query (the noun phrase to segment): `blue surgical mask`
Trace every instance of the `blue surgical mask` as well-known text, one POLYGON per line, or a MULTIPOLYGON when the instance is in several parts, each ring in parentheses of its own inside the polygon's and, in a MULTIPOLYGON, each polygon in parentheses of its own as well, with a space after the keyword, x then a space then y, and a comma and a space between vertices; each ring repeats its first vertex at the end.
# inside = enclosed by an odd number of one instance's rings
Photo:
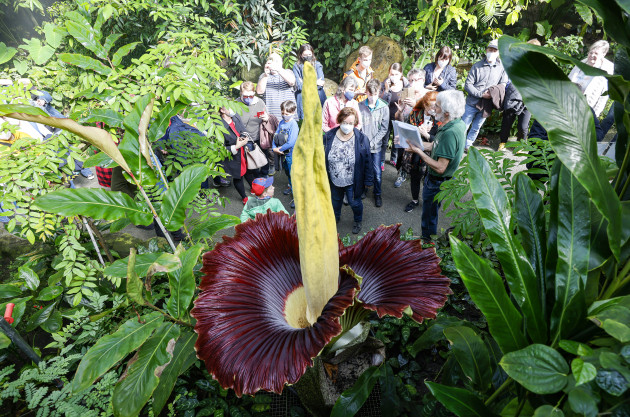
POLYGON ((344 92, 344 97, 349 101, 354 99, 354 92, 353 92, 348 91, 344 92))
POLYGON ((243 97, 243 103, 249 106, 250 105, 252 104, 254 97, 243 97))
POLYGON ((282 115, 283 118, 285 122, 289 122, 293 117, 294 115, 292 114, 288 114, 290 115, 282 115))

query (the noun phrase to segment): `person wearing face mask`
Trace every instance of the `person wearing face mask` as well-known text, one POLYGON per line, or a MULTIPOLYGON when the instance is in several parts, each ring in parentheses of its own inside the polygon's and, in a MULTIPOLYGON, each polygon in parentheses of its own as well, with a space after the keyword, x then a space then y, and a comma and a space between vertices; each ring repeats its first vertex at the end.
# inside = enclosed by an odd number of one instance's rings
MULTIPOLYGON (((283 192, 284 196, 292 193, 291 173, 292 159, 292 152, 299 134, 299 128, 296 119, 296 104, 292 99, 281 103, 282 119, 279 124, 274 136, 272 148, 277 157, 276 161, 278 166, 282 165, 288 178, 288 186, 283 192)), ((290 208, 295 208, 294 203, 292 200, 290 208)))
POLYGON ((382 207, 381 186, 382 175, 381 166, 381 159, 380 159, 382 143, 388 130, 389 120, 389 108, 386 102, 379 98, 379 92, 381 85, 377 79, 373 79, 368 82, 366 90, 367 94, 367 99, 359 104, 360 113, 363 121, 363 127, 362 131, 369 140, 371 153, 374 179, 374 186, 373 190, 376 207, 382 207))
POLYGON ((268 121, 271 117, 263 100, 255 96, 254 85, 251 81, 246 81, 241 84, 240 89, 241 93, 240 96, 236 101, 240 102, 246 105, 247 107, 240 116, 245 129, 244 131, 249 134, 253 141, 258 144, 267 156, 270 163, 260 169, 260 175, 265 176, 270 175, 274 175, 275 167, 273 163, 274 157, 273 151, 268 147, 263 147, 260 142, 261 130, 261 124, 268 121))
POLYGON ((302 98, 303 80, 303 70, 305 62, 309 62, 315 67, 317 78, 317 87, 319 96, 322 106, 327 98, 323 88, 325 83, 324 78, 323 67, 321 63, 316 59, 313 48, 310 44, 303 44, 298 50, 297 54, 298 60, 293 67, 293 71, 296 80, 295 89, 295 95, 298 112, 297 115, 299 121, 304 119, 302 98))
POLYGON ((477 137, 481 127, 485 121, 484 110, 477 108, 482 99, 491 99, 491 94, 487 91, 490 87, 508 83, 508 78, 499 57, 498 44, 498 40, 492 40, 486 49, 486 57, 472 66, 465 83, 465 90, 468 95, 466 99, 465 112, 462 118, 468 132, 466 140, 466 151, 473 143, 477 137))
POLYGON ((357 83, 355 77, 346 77, 338 86, 336 94, 326 100, 322 109, 322 128, 325 133, 340 125, 337 123, 337 116, 342 109, 348 107, 354 108, 359 115, 358 124, 358 129, 361 129, 362 125, 360 117, 358 102, 354 99, 355 95, 354 93, 357 87, 357 83))
POLYGON ((250 186, 254 178, 253 172, 248 171, 246 158, 243 148, 248 142, 247 138, 241 134, 246 130, 240 118, 232 109, 225 107, 221 107, 219 111, 221 117, 221 121, 225 130, 224 137, 224 144, 229 151, 231 155, 223 161, 223 166, 227 174, 232 177, 234 186, 242 199, 243 205, 247 203, 248 198, 246 194, 243 182, 243 177, 247 180, 250 186))
MULTIPOLYGON (((609 96, 603 95, 608 89, 608 83, 606 78, 602 76, 588 76, 575 65, 569 75, 569 79, 578 86, 585 96, 590 107, 594 110, 598 118, 606 105, 609 96)), ((609 48, 609 43, 601 39, 590 46, 587 57, 581 61, 592 67, 601 69, 609 74, 613 74, 614 68, 613 63, 605 58, 609 48)))
POLYGON ((374 77, 374 72, 371 66, 373 55, 372 49, 369 46, 365 45, 359 48, 357 61, 345 72, 343 78, 351 77, 355 79, 357 83, 357 87, 355 93, 355 98, 359 103, 367 98, 365 93, 367 84, 367 82, 374 77))
POLYGON ((435 56, 434 62, 428 64, 424 67, 425 73, 425 88, 432 91, 442 91, 456 89, 457 81, 457 76, 455 68, 451 66, 452 52, 451 48, 447 46, 442 46, 435 56))
POLYGON ((422 198, 423 204, 421 221, 422 239, 426 241, 431 241, 431 236, 437 235, 438 212, 440 204, 434 200, 443 182, 449 180, 457 169, 462 158, 466 141, 466 132, 465 123, 459 118, 464 114, 465 102, 463 92, 455 90, 448 90, 438 94, 435 106, 435 120, 441 124, 432 142, 423 142, 425 151, 431 151, 431 156, 427 155, 423 150, 410 144, 410 150, 419 155, 422 160, 428 167, 428 171, 425 177, 422 198))
POLYGON ((271 53, 264 67, 264 71, 260 77, 256 89, 257 94, 262 96, 270 114, 280 120, 282 116, 280 106, 285 100, 295 100, 294 89, 296 81, 293 71, 282 67, 283 63, 282 58, 278 53, 271 53))
POLYGON ((369 139, 357 128, 359 115, 355 109, 350 107, 344 107, 337 116, 338 126, 326 133, 323 138, 325 153, 325 162, 331 190, 331 198, 336 221, 340 220, 342 204, 345 195, 350 205, 354 216, 352 234, 358 234, 362 228, 363 205, 360 197, 366 187, 373 186, 373 172, 369 139))

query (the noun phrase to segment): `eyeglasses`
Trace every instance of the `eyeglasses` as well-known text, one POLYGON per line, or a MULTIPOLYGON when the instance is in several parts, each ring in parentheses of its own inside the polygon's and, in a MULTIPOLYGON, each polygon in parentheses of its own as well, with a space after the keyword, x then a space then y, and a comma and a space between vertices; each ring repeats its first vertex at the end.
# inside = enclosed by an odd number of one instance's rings
POLYGON ((414 79, 409 79, 409 82, 418 82, 423 80, 421 79, 418 78, 414 79))
POLYGON ((242 97, 245 98, 252 98, 256 95, 253 94, 251 95, 247 95, 243 94, 242 97))

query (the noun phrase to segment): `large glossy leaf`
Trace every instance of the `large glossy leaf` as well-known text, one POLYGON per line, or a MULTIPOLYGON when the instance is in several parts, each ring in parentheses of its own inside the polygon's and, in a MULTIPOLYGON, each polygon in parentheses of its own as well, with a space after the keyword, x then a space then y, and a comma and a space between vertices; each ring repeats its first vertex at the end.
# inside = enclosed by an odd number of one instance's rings
POLYGON ((112 127, 123 127, 123 118, 121 114, 110 109, 96 108, 98 109, 92 109, 89 114, 85 117, 81 119, 81 123, 87 123, 102 122, 106 125, 112 127))
POLYGON ((30 317, 26 325, 26 331, 30 332, 34 330, 48 320, 51 316, 55 310, 57 303, 55 302, 38 311, 30 317))
POLYGON ((555 301, 551 314, 551 334, 552 346, 564 338, 569 336, 571 331, 584 321, 586 308, 584 296, 584 290, 588 273, 590 250, 590 210, 589 199, 586 191, 566 167, 560 166, 557 178, 557 184, 554 179, 554 189, 551 193, 551 210, 550 221, 557 224, 557 256, 554 278, 555 301))
POLYGON ((121 153, 117 147, 110 134, 106 131, 95 127, 83 126, 68 118, 56 118, 48 116, 44 111, 34 106, 16 105, 0 105, 0 116, 5 116, 21 120, 25 120, 63 129, 75 134, 104 152, 108 155, 125 170, 129 172, 129 167, 125 161, 121 153))
POLYGON ((160 218, 169 232, 177 230, 183 226, 185 219, 187 205, 195 198, 199 191, 202 182, 206 180, 208 176, 208 169, 205 165, 196 164, 185 168, 182 172, 171 184, 170 188, 164 193, 161 207, 160 218))
POLYGON ((113 70, 97 60, 80 54, 63 53, 59 55, 59 59, 66 63, 77 66, 83 69, 92 70, 102 75, 109 75, 113 70))
POLYGON ((170 362, 180 330, 176 324, 168 322, 162 325, 151 338, 146 341, 138 351, 137 359, 128 365, 127 372, 115 386, 112 397, 113 412, 116 417, 134 417, 138 415, 158 385, 159 379, 165 366, 170 362))
POLYGON ((171 294, 167 302, 166 311, 174 317, 183 319, 189 316, 188 311, 194 292, 196 284, 193 269, 197 265, 197 261, 204 245, 198 244, 185 251, 180 244, 175 254, 181 259, 181 268, 174 270, 168 274, 171 294))
POLYGON ((458 270, 468 290, 473 301, 486 317, 491 334, 504 354, 520 349, 528 345, 527 339, 522 332, 523 324, 523 318, 507 295, 501 278, 488 262, 472 251, 466 244, 451 236, 450 241, 454 260, 458 270))
POLYGON ((624 0, 617 2, 613 0, 577 0, 581 3, 592 8, 602 20, 605 31, 609 35, 617 42, 626 46, 630 45, 630 39, 626 27, 624 17, 624 11, 630 14, 630 8, 626 1, 624 0))
POLYGON ((20 46, 25 49, 29 52, 29 56, 33 61, 37 65, 42 65, 46 63, 54 54, 55 50, 50 46, 41 43, 39 39, 35 38, 31 38, 25 45, 20 46))
POLYGON ((548 346, 540 344, 533 344, 523 349, 505 354, 500 362, 501 366, 509 376, 529 390, 537 394, 553 394, 563 389, 567 384, 569 380, 569 366, 561 354, 554 349, 548 346))
MULTIPOLYGON (((541 300, 545 300, 544 265, 546 254, 545 213, 542 198, 532 180, 525 174, 519 173, 515 179, 515 208, 514 213, 517 223, 521 243, 535 272, 539 282, 539 288, 541 292, 541 300)), ((543 302, 542 307, 543 309, 542 316, 547 317, 544 311, 545 305, 543 302)))
POLYGON ((486 160, 477 149, 472 148, 469 154, 469 170, 470 184, 475 204, 480 215, 486 232, 500 261, 513 298, 521 308, 527 324, 527 331, 534 342, 547 342, 547 328, 545 318, 543 314, 540 284, 520 242, 513 232, 511 225, 511 206, 505 191, 493 172, 486 160))
POLYGON ((28 289, 32 291, 36 291, 40 284, 40 279, 38 275, 30 268, 24 265, 19 267, 18 271, 19 279, 24 280, 28 289))
POLYGON ((239 217, 223 214, 217 217, 211 217, 206 221, 199 224, 191 231, 191 238, 195 241, 205 238, 212 238, 218 231, 235 226, 241 223, 239 217))
POLYGON ((452 345, 451 351, 460 365, 464 374, 469 380, 475 388, 482 392, 491 386, 493 373, 490 364, 490 357, 487 349, 482 339, 475 331, 468 327, 462 326, 455 326, 444 329, 444 334, 452 345))
POLYGON ((8 47, 2 42, 0 42, 0 64, 4 64, 6 62, 10 61, 17 52, 17 49, 16 49, 12 47, 8 47))
POLYGON ((146 303, 143 294, 143 287, 142 282, 138 276, 135 272, 135 263, 136 251, 135 247, 130 249, 130 254, 128 258, 127 276, 127 280, 126 291, 129 298, 134 302, 140 305, 145 305, 146 303))
POLYGON ((173 105, 169 104, 165 105, 158 113, 155 117, 155 120, 150 124, 149 131, 148 135, 149 141, 153 142, 161 138, 165 133, 169 125, 171 117, 172 117, 180 113, 187 105, 178 102, 173 105))
POLYGON ((630 309, 620 304, 616 304, 608 307, 589 317, 589 318, 613 337, 623 343, 630 342, 630 309))
POLYGON ((581 92, 553 62, 543 54, 525 51, 514 37, 502 36, 499 41, 501 58, 510 78, 521 94, 528 109, 547 131, 550 142, 557 156, 588 192, 593 202, 608 221, 608 231, 610 247, 616 259, 619 259, 621 243, 621 213, 620 200, 608 181, 606 173, 599 160, 596 143, 593 116, 586 100, 581 92))
POLYGON ((375 384, 380 376, 380 369, 377 367, 371 367, 364 371, 351 388, 343 392, 337 400, 331 412, 331 417, 350 417, 355 415, 363 405, 371 393, 375 384))
POLYGON ((59 47, 61 43, 67 34, 65 29, 54 24, 49 22, 44 24, 43 29, 45 36, 46 41, 51 47, 55 48, 59 47))
POLYGON ((497 416, 492 411, 488 409, 480 399, 470 391, 460 388, 447 386, 432 382, 424 382, 435 398, 449 410, 459 417, 490 417, 497 416))
POLYGON ((72 383, 72 392, 77 393, 91 386, 93 382, 130 353, 135 350, 144 343, 151 334, 163 321, 163 315, 158 312, 153 312, 139 319, 135 317, 127 321, 115 332, 98 340, 85 354, 78 367, 72 383))
POLYGON ((8 284, 0 284, 0 298, 12 298, 22 294, 22 290, 20 289, 20 285, 8 284))
POLYGON ((198 360, 194 349, 196 338, 196 334, 191 331, 182 331, 182 334, 178 340, 173 353, 173 357, 171 361, 161 374, 159 383, 153 394, 153 407, 154 415, 158 416, 169 398, 178 377, 183 373, 194 363, 198 360))
POLYGON ((128 162, 137 179, 144 185, 153 185, 158 182, 155 173, 143 160, 142 154, 140 150, 139 135, 139 128, 144 111, 152 102, 154 98, 154 94, 146 94, 138 99, 134 104, 132 111, 124 118, 123 123, 125 130, 125 135, 119 147, 120 151, 128 162))
POLYGON ((83 189, 65 189, 52 192, 39 197, 34 201, 36 206, 46 211, 59 214, 66 216, 82 215, 96 219, 115 220, 125 217, 129 218, 135 225, 149 225, 153 220, 152 215, 142 210, 140 206, 125 193, 108 191, 100 189, 81 188, 83 189))
POLYGON ((73 21, 68 20, 66 23, 67 32, 86 48, 92 52, 98 57, 102 59, 107 59, 107 51, 96 38, 92 27, 86 26, 73 21))
POLYGON ((103 44, 103 46, 107 52, 109 52, 116 42, 123 34, 118 34, 114 33, 116 34, 110 34, 105 40, 103 44))
POLYGON ((119 48, 113 56, 112 59, 112 63, 114 66, 118 66, 124 57, 130 53, 140 42, 134 42, 123 46, 119 48))
MULTIPOLYGON (((160 256, 163 252, 150 252, 152 253, 141 254, 136 256, 135 265, 135 273, 142 277, 146 276, 148 269, 160 256)), ((104 274, 113 277, 123 278, 127 277, 127 270, 129 258, 124 258, 116 261, 104 269, 104 274)))
POLYGON ((94 155, 93 155, 84 161, 83 166, 86 167, 93 167, 98 166, 106 168, 112 168, 118 166, 108 155, 103 152, 100 152, 94 155))
POLYGON ((564 417, 564 415, 563 411, 551 405, 545 405, 538 407, 535 411, 533 417, 564 417))

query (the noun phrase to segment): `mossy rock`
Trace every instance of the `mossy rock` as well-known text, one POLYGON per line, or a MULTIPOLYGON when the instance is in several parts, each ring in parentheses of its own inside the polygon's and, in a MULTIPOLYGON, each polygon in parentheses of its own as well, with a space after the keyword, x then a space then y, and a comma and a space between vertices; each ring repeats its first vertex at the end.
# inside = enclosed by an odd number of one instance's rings
MULTIPOLYGON (((371 66, 374 71, 374 77, 382 82, 389 75, 389 68, 394 62, 402 63, 404 57, 402 49, 398 43, 392 39, 386 36, 371 37, 366 44, 368 46, 373 50, 373 57, 371 66)), ((345 63, 344 72, 348 70, 358 58, 358 49, 348 55, 345 63)))
POLYGON ((4 226, 0 226, 0 258, 15 259, 20 256, 33 251, 43 246, 42 242, 36 242, 35 245, 31 245, 27 240, 14 235, 5 230, 4 226))
POLYGON ((335 95, 338 87, 337 83, 327 78, 324 79, 325 83, 323 87, 327 97, 331 97, 335 95))

